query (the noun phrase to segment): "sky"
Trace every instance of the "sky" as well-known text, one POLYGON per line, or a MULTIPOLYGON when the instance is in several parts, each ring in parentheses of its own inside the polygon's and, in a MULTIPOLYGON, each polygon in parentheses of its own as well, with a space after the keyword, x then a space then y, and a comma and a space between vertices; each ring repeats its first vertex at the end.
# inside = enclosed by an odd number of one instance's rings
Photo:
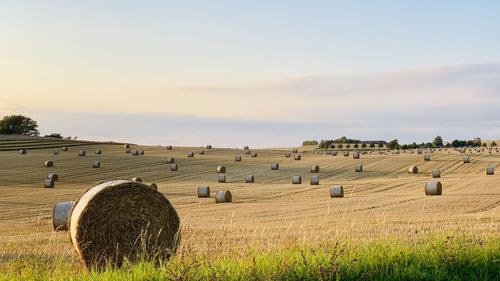
POLYGON ((37 120, 42 134, 57 133, 82 139, 109 140, 146 144, 200 145, 209 144, 225 147, 253 146, 258 147, 296 146, 306 139, 330 139, 344 136, 365 140, 377 139, 390 140, 396 138, 401 142, 430 141, 439 134, 447 140, 473 138, 500 139, 500 1, 175 1, 65 1, 61 0, 11 1, 0 1, 0 115, 23 114, 37 120))

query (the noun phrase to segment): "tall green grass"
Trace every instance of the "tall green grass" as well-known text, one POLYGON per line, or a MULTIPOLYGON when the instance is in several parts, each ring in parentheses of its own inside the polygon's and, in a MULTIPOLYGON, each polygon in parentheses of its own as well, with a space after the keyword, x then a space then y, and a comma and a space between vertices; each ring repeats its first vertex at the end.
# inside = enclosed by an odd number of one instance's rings
POLYGON ((181 254, 174 257, 167 263, 158 265, 145 262, 133 264, 127 264, 119 269, 109 267, 100 271, 93 270, 87 271, 80 263, 56 257, 51 258, 42 256, 1 262, 2 278, 16 280, 500 280, 500 234, 484 237, 476 237, 461 235, 432 234, 417 238, 403 239, 396 237, 377 238, 366 241, 334 241, 308 246, 295 244, 278 250, 260 251, 249 249, 248 252, 230 256, 218 253, 211 257, 199 256, 194 253, 181 254))

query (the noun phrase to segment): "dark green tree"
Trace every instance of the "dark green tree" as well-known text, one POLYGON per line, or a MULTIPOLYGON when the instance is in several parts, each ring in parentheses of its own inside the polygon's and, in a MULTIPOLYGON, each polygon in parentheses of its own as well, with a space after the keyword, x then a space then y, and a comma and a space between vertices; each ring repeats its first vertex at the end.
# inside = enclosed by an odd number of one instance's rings
POLYGON ((0 134, 15 135, 22 135, 37 136, 39 135, 38 126, 37 122, 28 117, 20 115, 12 115, 6 116, 0 121, 0 134))
POLYGON ((438 136, 435 137, 432 143, 434 147, 442 147, 443 145, 443 141, 442 137, 438 135, 438 136))
POLYGON ((391 141, 387 144, 387 147, 392 150, 392 149, 396 149, 399 146, 398 141, 399 140, 395 139, 391 141))

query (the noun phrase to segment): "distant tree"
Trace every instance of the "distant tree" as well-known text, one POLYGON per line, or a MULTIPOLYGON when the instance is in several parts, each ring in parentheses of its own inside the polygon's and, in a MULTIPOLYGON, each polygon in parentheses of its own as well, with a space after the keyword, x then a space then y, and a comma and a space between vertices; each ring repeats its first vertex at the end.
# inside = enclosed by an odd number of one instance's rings
POLYGON ((385 146, 381 143, 378 143, 377 147, 378 145, 378 148, 382 148, 385 146))
POLYGON ((305 140, 304 142, 303 140, 302 146, 318 145, 318 141, 314 140, 305 140))
POLYGON ((0 134, 15 135, 22 135, 37 136, 39 135, 38 126, 37 122, 28 117, 20 115, 12 115, 6 116, 0 121, 0 134))
POLYGON ((463 147, 467 145, 467 142, 464 140, 458 140, 456 139, 452 141, 451 146, 455 148, 459 147, 463 147))
POLYGON ((351 139, 348 138, 344 136, 342 137, 337 139, 332 142, 336 143, 340 143, 344 144, 349 143, 361 143, 361 140, 351 139))
POLYGON ((375 146, 375 143, 370 143, 369 147, 371 148, 375 148, 376 144, 375 146))
POLYGON ((356 142, 356 145, 355 143, 353 147, 355 148, 359 148, 359 146, 356 142))
POLYGON ((493 142, 489 145, 492 147, 496 147, 497 145, 498 144, 494 141, 491 141, 493 142))
POLYGON ((337 147, 338 148, 340 149, 344 147, 343 146, 342 144, 338 144, 337 147))
POLYGON ((52 133, 49 135, 45 135, 44 137, 59 138, 61 138, 62 140, 63 136, 59 133, 52 133))
POLYGON ((413 142, 410 147, 410 148, 415 149, 419 148, 418 147, 418 144, 417 146, 416 142, 413 142))
POLYGON ((347 143, 346 148, 351 148, 351 146, 352 145, 348 144, 347 143))
POLYGON ((433 146, 436 147, 442 147, 443 145, 443 141, 442 137, 438 135, 438 136, 435 137, 432 143, 433 146))
POLYGON ((483 147, 487 147, 487 144, 485 143, 482 144, 483 147))
POLYGON ((367 147, 367 144, 366 143, 362 143, 362 146, 360 147, 365 148, 367 147))
POLYGON ((392 149, 396 149, 399 144, 398 145, 398 141, 399 140, 395 139, 391 141, 387 144, 387 146, 388 148, 392 150, 392 149))
POLYGON ((433 146, 433 144, 429 142, 430 143, 425 143, 424 147, 427 148, 432 148, 433 146))
POLYGON ((335 145, 333 144, 331 144, 330 148, 335 148, 335 145))

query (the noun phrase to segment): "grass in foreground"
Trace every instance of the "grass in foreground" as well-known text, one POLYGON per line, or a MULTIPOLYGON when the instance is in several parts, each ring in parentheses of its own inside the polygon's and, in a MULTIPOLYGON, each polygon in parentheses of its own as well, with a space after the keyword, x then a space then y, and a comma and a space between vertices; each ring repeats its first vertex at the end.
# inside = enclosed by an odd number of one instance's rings
POLYGON ((168 263, 158 266, 146 262, 135 264, 127 264, 119 269, 108 268, 102 271, 86 271, 82 265, 59 258, 39 257, 25 258, 21 260, 2 262, 0 266, 3 279, 22 280, 500 280, 500 236, 496 235, 480 238, 463 235, 434 234, 406 240, 396 237, 381 238, 363 242, 331 242, 313 246, 300 246, 294 243, 291 247, 270 251, 249 251, 240 255, 218 255, 214 257, 201 257, 193 253, 180 254, 171 259, 168 263))

